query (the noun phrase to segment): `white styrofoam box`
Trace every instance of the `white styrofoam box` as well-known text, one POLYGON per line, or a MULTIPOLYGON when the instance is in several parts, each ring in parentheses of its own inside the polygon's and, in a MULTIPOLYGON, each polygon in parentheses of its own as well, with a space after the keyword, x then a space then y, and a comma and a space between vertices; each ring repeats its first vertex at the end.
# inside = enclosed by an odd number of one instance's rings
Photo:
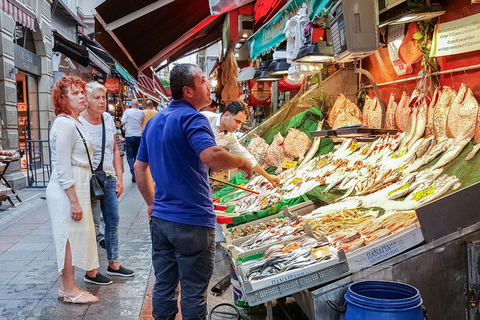
POLYGON ((349 267, 352 272, 357 271, 384 261, 405 251, 423 242, 424 240, 420 227, 415 224, 404 229, 394 234, 387 236, 364 247, 347 254, 347 260, 349 267))

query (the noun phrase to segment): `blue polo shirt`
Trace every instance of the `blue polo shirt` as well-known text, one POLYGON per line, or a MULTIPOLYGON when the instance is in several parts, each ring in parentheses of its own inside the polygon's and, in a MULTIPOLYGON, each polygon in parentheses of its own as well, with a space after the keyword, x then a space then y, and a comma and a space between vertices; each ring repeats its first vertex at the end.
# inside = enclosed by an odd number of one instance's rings
POLYGON ((173 100, 167 108, 161 111, 147 123, 142 135, 141 143, 137 156, 138 160, 149 164, 152 176, 155 183, 155 197, 152 216, 170 221, 192 225, 204 226, 214 228, 216 219, 213 207, 212 197, 209 183, 208 168, 199 158, 200 153, 205 149, 212 146, 216 146, 214 135, 206 117, 200 113, 188 102, 181 100, 173 100))

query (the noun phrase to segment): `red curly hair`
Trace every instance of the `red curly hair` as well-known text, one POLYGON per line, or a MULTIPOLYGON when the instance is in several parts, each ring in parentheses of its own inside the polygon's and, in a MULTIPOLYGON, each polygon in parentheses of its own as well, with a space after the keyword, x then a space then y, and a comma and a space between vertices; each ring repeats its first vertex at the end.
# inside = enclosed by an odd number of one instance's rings
POLYGON ((67 93, 68 95, 68 90, 75 86, 81 87, 85 93, 86 89, 86 82, 77 76, 64 76, 56 83, 56 87, 53 89, 52 96, 52 100, 54 107, 55 115, 63 114, 70 115, 71 113, 69 106, 68 98, 67 93))

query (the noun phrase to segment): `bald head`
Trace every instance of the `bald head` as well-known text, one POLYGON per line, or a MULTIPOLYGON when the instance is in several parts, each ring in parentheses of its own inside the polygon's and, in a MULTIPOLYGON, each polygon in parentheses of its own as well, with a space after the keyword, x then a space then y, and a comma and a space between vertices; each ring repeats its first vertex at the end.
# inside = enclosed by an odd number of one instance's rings
POLYGON ((153 109, 153 104, 152 100, 147 100, 146 103, 146 109, 153 109))
POLYGON ((137 108, 138 110, 139 105, 138 101, 139 100, 136 99, 132 100, 131 107, 132 108, 137 108))

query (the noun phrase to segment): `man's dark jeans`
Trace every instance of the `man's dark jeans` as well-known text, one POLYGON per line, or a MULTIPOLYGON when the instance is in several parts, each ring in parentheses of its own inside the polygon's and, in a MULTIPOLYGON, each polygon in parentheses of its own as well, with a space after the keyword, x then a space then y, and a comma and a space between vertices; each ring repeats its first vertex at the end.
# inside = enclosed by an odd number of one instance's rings
POLYGON ((126 137, 125 140, 126 145, 126 149, 127 161, 129 165, 131 174, 135 173, 134 172, 134 164, 137 154, 140 145, 141 137, 126 137))
POLYGON ((178 311, 175 290, 180 280, 181 287, 181 300, 182 320, 205 320, 207 315, 206 290, 213 272, 215 249, 215 229, 213 228, 183 224, 152 217, 150 228, 152 243, 152 258, 156 279, 152 297, 153 317, 157 320, 167 320, 174 319, 178 311))

